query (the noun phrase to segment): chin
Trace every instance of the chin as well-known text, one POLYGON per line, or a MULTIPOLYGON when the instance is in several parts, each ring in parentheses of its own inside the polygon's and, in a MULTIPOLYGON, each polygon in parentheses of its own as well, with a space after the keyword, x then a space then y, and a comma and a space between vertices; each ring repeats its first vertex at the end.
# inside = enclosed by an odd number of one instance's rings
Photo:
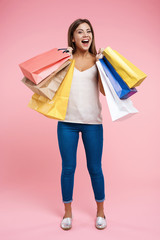
POLYGON ((89 50, 90 46, 85 47, 83 46, 80 48, 84 50, 89 50))

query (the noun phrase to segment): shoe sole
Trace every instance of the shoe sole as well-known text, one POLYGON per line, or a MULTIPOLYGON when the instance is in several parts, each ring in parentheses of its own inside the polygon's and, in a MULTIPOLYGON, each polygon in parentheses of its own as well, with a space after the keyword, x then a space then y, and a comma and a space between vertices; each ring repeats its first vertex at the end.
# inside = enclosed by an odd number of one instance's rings
POLYGON ((63 228, 60 224, 60 227, 64 230, 69 230, 73 227, 66 228, 63 228))
POLYGON ((98 230, 102 230, 106 228, 108 226, 103 227, 105 228, 100 228, 95 225, 95 226, 98 230))

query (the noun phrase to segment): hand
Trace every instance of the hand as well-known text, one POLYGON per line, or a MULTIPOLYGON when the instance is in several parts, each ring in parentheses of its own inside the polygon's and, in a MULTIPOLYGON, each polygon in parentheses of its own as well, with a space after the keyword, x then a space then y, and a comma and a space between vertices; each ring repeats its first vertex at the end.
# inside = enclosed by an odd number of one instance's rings
POLYGON ((72 47, 68 47, 67 50, 70 52, 68 52, 70 55, 72 60, 73 56, 72 54, 73 48, 72 47))
POLYGON ((99 50, 96 56, 96 61, 97 61, 102 58, 103 58, 103 54, 102 53, 104 50, 104 48, 99 48, 99 50))

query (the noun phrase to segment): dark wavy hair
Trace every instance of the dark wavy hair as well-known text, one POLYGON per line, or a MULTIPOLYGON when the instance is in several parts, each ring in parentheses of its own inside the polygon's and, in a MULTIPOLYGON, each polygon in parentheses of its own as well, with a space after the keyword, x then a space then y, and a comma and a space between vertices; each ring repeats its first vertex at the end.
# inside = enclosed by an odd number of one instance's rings
POLYGON ((95 40, 93 28, 89 20, 87 19, 79 19, 75 20, 69 27, 68 32, 68 47, 72 47, 73 49, 72 54, 74 54, 76 50, 76 46, 74 42, 72 42, 73 34, 76 29, 79 25, 83 23, 87 23, 90 27, 92 32, 92 41, 91 45, 89 49, 89 52, 95 55, 97 54, 96 48, 95 45, 95 40))

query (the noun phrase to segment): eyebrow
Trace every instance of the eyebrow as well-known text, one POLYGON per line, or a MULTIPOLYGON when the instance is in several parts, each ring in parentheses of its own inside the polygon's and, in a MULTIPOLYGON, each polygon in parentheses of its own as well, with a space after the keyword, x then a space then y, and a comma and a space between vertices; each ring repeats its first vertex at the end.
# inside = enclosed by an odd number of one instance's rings
MULTIPOLYGON (((77 29, 77 31, 82 30, 83 32, 83 29, 77 29)), ((89 27, 87 30, 91 30, 89 27)))

